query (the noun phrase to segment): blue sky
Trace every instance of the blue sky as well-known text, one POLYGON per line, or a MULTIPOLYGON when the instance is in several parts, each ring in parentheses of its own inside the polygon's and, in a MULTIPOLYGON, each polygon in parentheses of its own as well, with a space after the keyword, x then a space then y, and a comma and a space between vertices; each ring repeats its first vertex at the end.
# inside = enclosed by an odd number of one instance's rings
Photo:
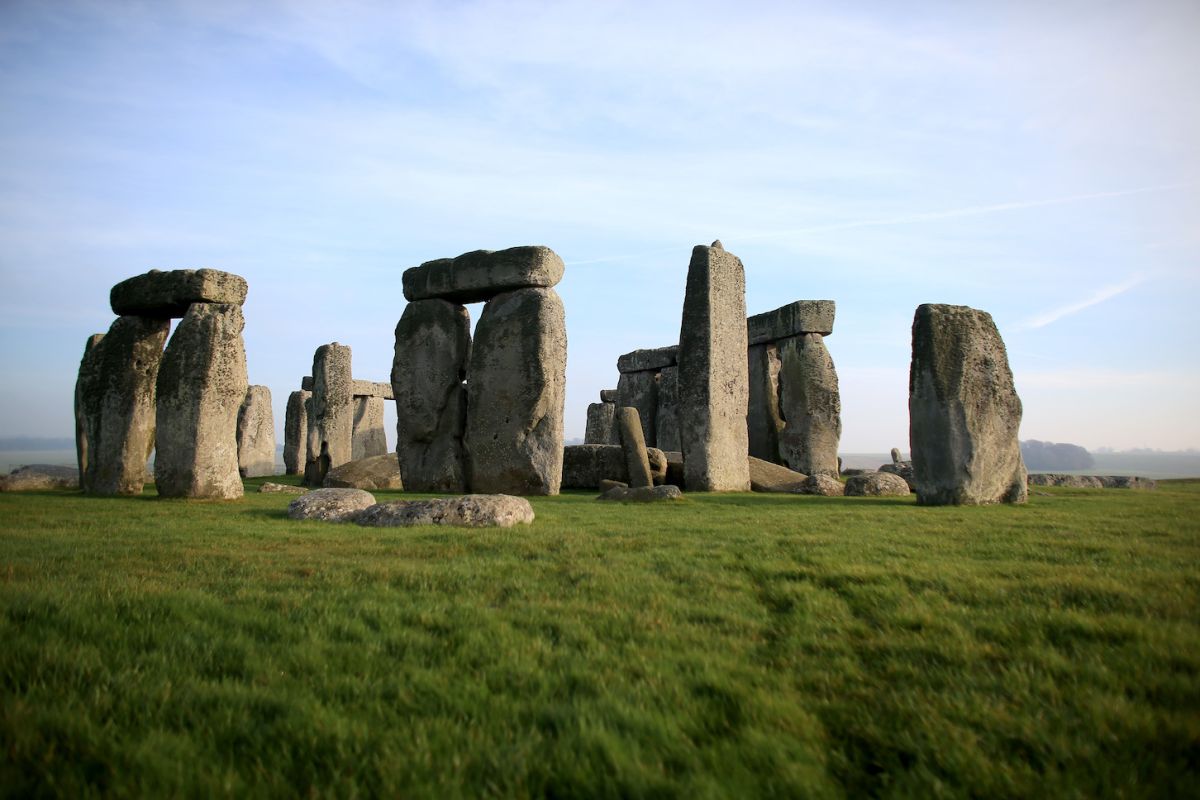
POLYGON ((828 344, 841 376, 845 452, 907 449, 907 379, 912 313, 923 302, 959 303, 991 311, 1005 339, 1025 410, 1021 436, 1101 447, 1200 447, 1200 334, 1194 318, 1200 280, 1200 3, 1185 1, 1020 3, 360 2, 5 2, 0 5, 0 372, 0 435, 69 436, 75 372, 86 336, 108 329, 110 285, 151 268, 218 267, 249 279, 246 337, 251 381, 272 389, 277 425, 317 346, 335 340, 353 347, 356 378, 388 379, 404 268, 473 249, 544 243, 564 256, 569 345, 566 436, 583 436, 585 406, 616 382, 619 353, 676 342, 690 247, 718 238, 747 265, 747 307, 752 314, 798 299, 835 299, 839 316, 828 344))

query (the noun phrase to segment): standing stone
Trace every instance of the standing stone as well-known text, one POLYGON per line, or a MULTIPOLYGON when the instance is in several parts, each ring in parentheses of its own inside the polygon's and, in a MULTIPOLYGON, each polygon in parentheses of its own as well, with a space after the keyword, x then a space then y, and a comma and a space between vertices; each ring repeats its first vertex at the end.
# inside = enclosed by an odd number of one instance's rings
POLYGON ((780 359, 776 345, 772 343, 750 345, 748 352, 748 401, 747 424, 749 443, 749 454, 756 458, 774 463, 780 463, 779 438, 784 426, 784 421, 780 411, 779 388, 780 359))
POLYGON ((79 475, 84 492, 101 495, 140 495, 146 480, 146 463, 155 445, 156 425, 155 411, 156 385, 163 357, 163 347, 169 331, 169 320, 123 315, 115 320, 105 336, 92 338, 93 344, 83 357, 77 385, 77 395, 82 412, 84 433, 82 447, 77 442, 77 457, 86 464, 79 475))
POLYGON ((463 382, 471 349, 470 315, 462 305, 437 299, 409 302, 395 330, 395 347, 391 381, 397 412, 397 453, 405 486, 410 491, 460 493, 466 491, 466 466, 463 440, 466 418, 466 391, 463 382))
POLYGON ((679 415, 686 488, 690 491, 750 491, 746 418, 748 398, 747 361, 747 339, 744 268, 739 258, 719 247, 696 246, 690 262, 683 307, 679 351, 679 415))
POLYGON ((353 396, 353 427, 352 460, 355 461, 388 453, 384 421, 385 399, 381 396, 353 396))
POLYGON ((900 450, 897 448, 892 448, 890 452, 890 456, 893 464, 900 464, 902 460, 900 450))
POLYGON ((794 470, 808 475, 823 474, 835 477, 839 474, 837 453, 841 430, 840 409, 840 396, 836 371, 821 334, 809 333, 783 340, 779 344, 780 370, 779 375, 781 412, 785 425, 779 436, 779 454, 785 464, 794 470))
POLYGON ((470 358, 465 446, 468 454, 469 484, 472 492, 526 495, 554 495, 560 490, 563 452, 563 415, 567 346, 564 308, 559 295, 551 288, 533 288, 500 294, 486 303, 478 324, 470 358))
POLYGON ((301 474, 305 465, 307 450, 308 417, 307 406, 311 398, 311 391, 298 390, 292 392, 289 396, 285 414, 283 459, 285 464, 285 474, 290 475, 301 474))
POLYGON ((621 406, 616 412, 617 424, 627 468, 629 486, 634 487, 653 486, 653 481, 647 451, 636 409, 621 406))
POLYGON ((680 431, 678 411, 679 394, 677 366, 668 366, 663 368, 659 375, 658 388, 658 399, 655 417, 655 432, 654 445, 662 450, 677 451, 681 449, 680 431))
POLYGON ((190 306, 167 345, 159 375, 157 405, 158 429, 155 475, 159 496, 225 499, 238 499, 244 494, 238 467, 237 435, 238 413, 248 389, 246 359, 242 335, 244 320, 240 306, 235 304, 195 303, 190 306))
POLYGON ((589 404, 587 411, 587 420, 584 444, 619 444, 619 436, 616 426, 616 404, 609 402, 589 404))
POLYGON ((644 441, 652 445, 656 444, 656 421, 659 387, 659 372, 647 370, 619 374, 616 407, 631 407, 637 409, 643 430, 644 441))
POLYGON ((1017 439, 1023 408, 1016 394, 1004 344, 989 313, 962 306, 926 304, 917 308, 912 329, 912 356, 909 391, 910 446, 917 499, 923 505, 987 504, 1000 502, 1021 503, 1027 499, 1027 476, 1017 439))
POLYGON ((252 385, 248 389, 239 411, 237 422, 237 439, 239 474, 244 478, 275 475, 275 435, 271 395, 268 386, 252 385))
POLYGON ((88 468, 89 453, 87 423, 87 417, 84 404, 84 396, 88 386, 96 386, 96 361, 89 358, 90 351, 103 339, 104 334, 93 334, 86 342, 83 356, 81 360, 75 391, 74 403, 77 462, 79 477, 81 482, 88 468))
POLYGON ((307 450, 304 483, 309 486, 320 487, 330 469, 353 460, 352 349, 335 342, 317 348, 314 355, 311 410, 308 416, 307 450))

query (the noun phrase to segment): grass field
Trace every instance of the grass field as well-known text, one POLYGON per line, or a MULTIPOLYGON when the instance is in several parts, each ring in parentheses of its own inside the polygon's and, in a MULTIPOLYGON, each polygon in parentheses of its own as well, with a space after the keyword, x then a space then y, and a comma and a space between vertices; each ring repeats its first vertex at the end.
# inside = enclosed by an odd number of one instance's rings
POLYGON ((1176 482, 1151 491, 1040 489, 1023 507, 927 508, 896 499, 692 495, 675 506, 597 504, 587 493, 535 499, 536 523, 510 530, 390 530, 287 521, 287 496, 250 494, 240 503, 87 498, 70 493, 0 494, 0 678, 2 685, 0 792, 10 795, 294 796, 819 797, 903 796, 1195 797, 1200 759, 1200 482, 1176 482))

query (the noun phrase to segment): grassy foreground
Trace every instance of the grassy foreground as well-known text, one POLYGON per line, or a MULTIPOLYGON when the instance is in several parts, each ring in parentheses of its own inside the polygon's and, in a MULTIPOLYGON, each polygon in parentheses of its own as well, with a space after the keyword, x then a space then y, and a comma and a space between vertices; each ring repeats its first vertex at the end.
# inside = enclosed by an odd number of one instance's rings
POLYGON ((96 794, 174 796, 314 795, 639 797, 851 796, 1195 797, 1200 759, 1200 482, 1168 482, 1155 491, 1039 489, 1026 507, 919 508, 910 500, 781 496, 691 496, 672 506, 608 505, 585 493, 533 500, 536 523, 510 530, 390 530, 287 521, 287 496, 250 494, 240 503, 88 498, 68 493, 0 494, 0 792, 16 796, 96 794))

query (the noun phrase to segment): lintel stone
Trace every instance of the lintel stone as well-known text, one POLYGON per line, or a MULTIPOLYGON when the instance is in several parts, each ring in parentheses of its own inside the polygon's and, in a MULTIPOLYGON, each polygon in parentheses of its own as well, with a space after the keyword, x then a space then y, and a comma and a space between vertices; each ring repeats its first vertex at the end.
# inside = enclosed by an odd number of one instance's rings
POLYGON ((110 304, 115 314, 122 315, 133 315, 157 318, 182 318, 192 303, 219 303, 241 306, 247 297, 248 287, 246 280, 239 275, 212 269, 164 271, 155 270, 124 280, 112 287, 110 294, 110 304))
POLYGON ((617 365, 619 373, 628 373, 655 370, 660 370, 665 367, 673 366, 678 363, 678 345, 670 345, 670 346, 652 349, 639 349, 618 357, 617 365))
POLYGON ((800 300, 788 304, 777 309, 752 316, 747 319, 748 346, 753 346, 809 333, 817 333, 828 337, 832 332, 835 314, 835 302, 831 300, 800 300))
POLYGON ((469 303, 486 301, 502 293, 525 288, 549 288, 555 286, 562 278, 565 266, 561 258, 550 248, 543 246, 520 246, 498 251, 481 250, 469 252, 453 258, 436 259, 406 270, 402 278, 404 296, 408 300, 441 299, 459 303, 469 303))

